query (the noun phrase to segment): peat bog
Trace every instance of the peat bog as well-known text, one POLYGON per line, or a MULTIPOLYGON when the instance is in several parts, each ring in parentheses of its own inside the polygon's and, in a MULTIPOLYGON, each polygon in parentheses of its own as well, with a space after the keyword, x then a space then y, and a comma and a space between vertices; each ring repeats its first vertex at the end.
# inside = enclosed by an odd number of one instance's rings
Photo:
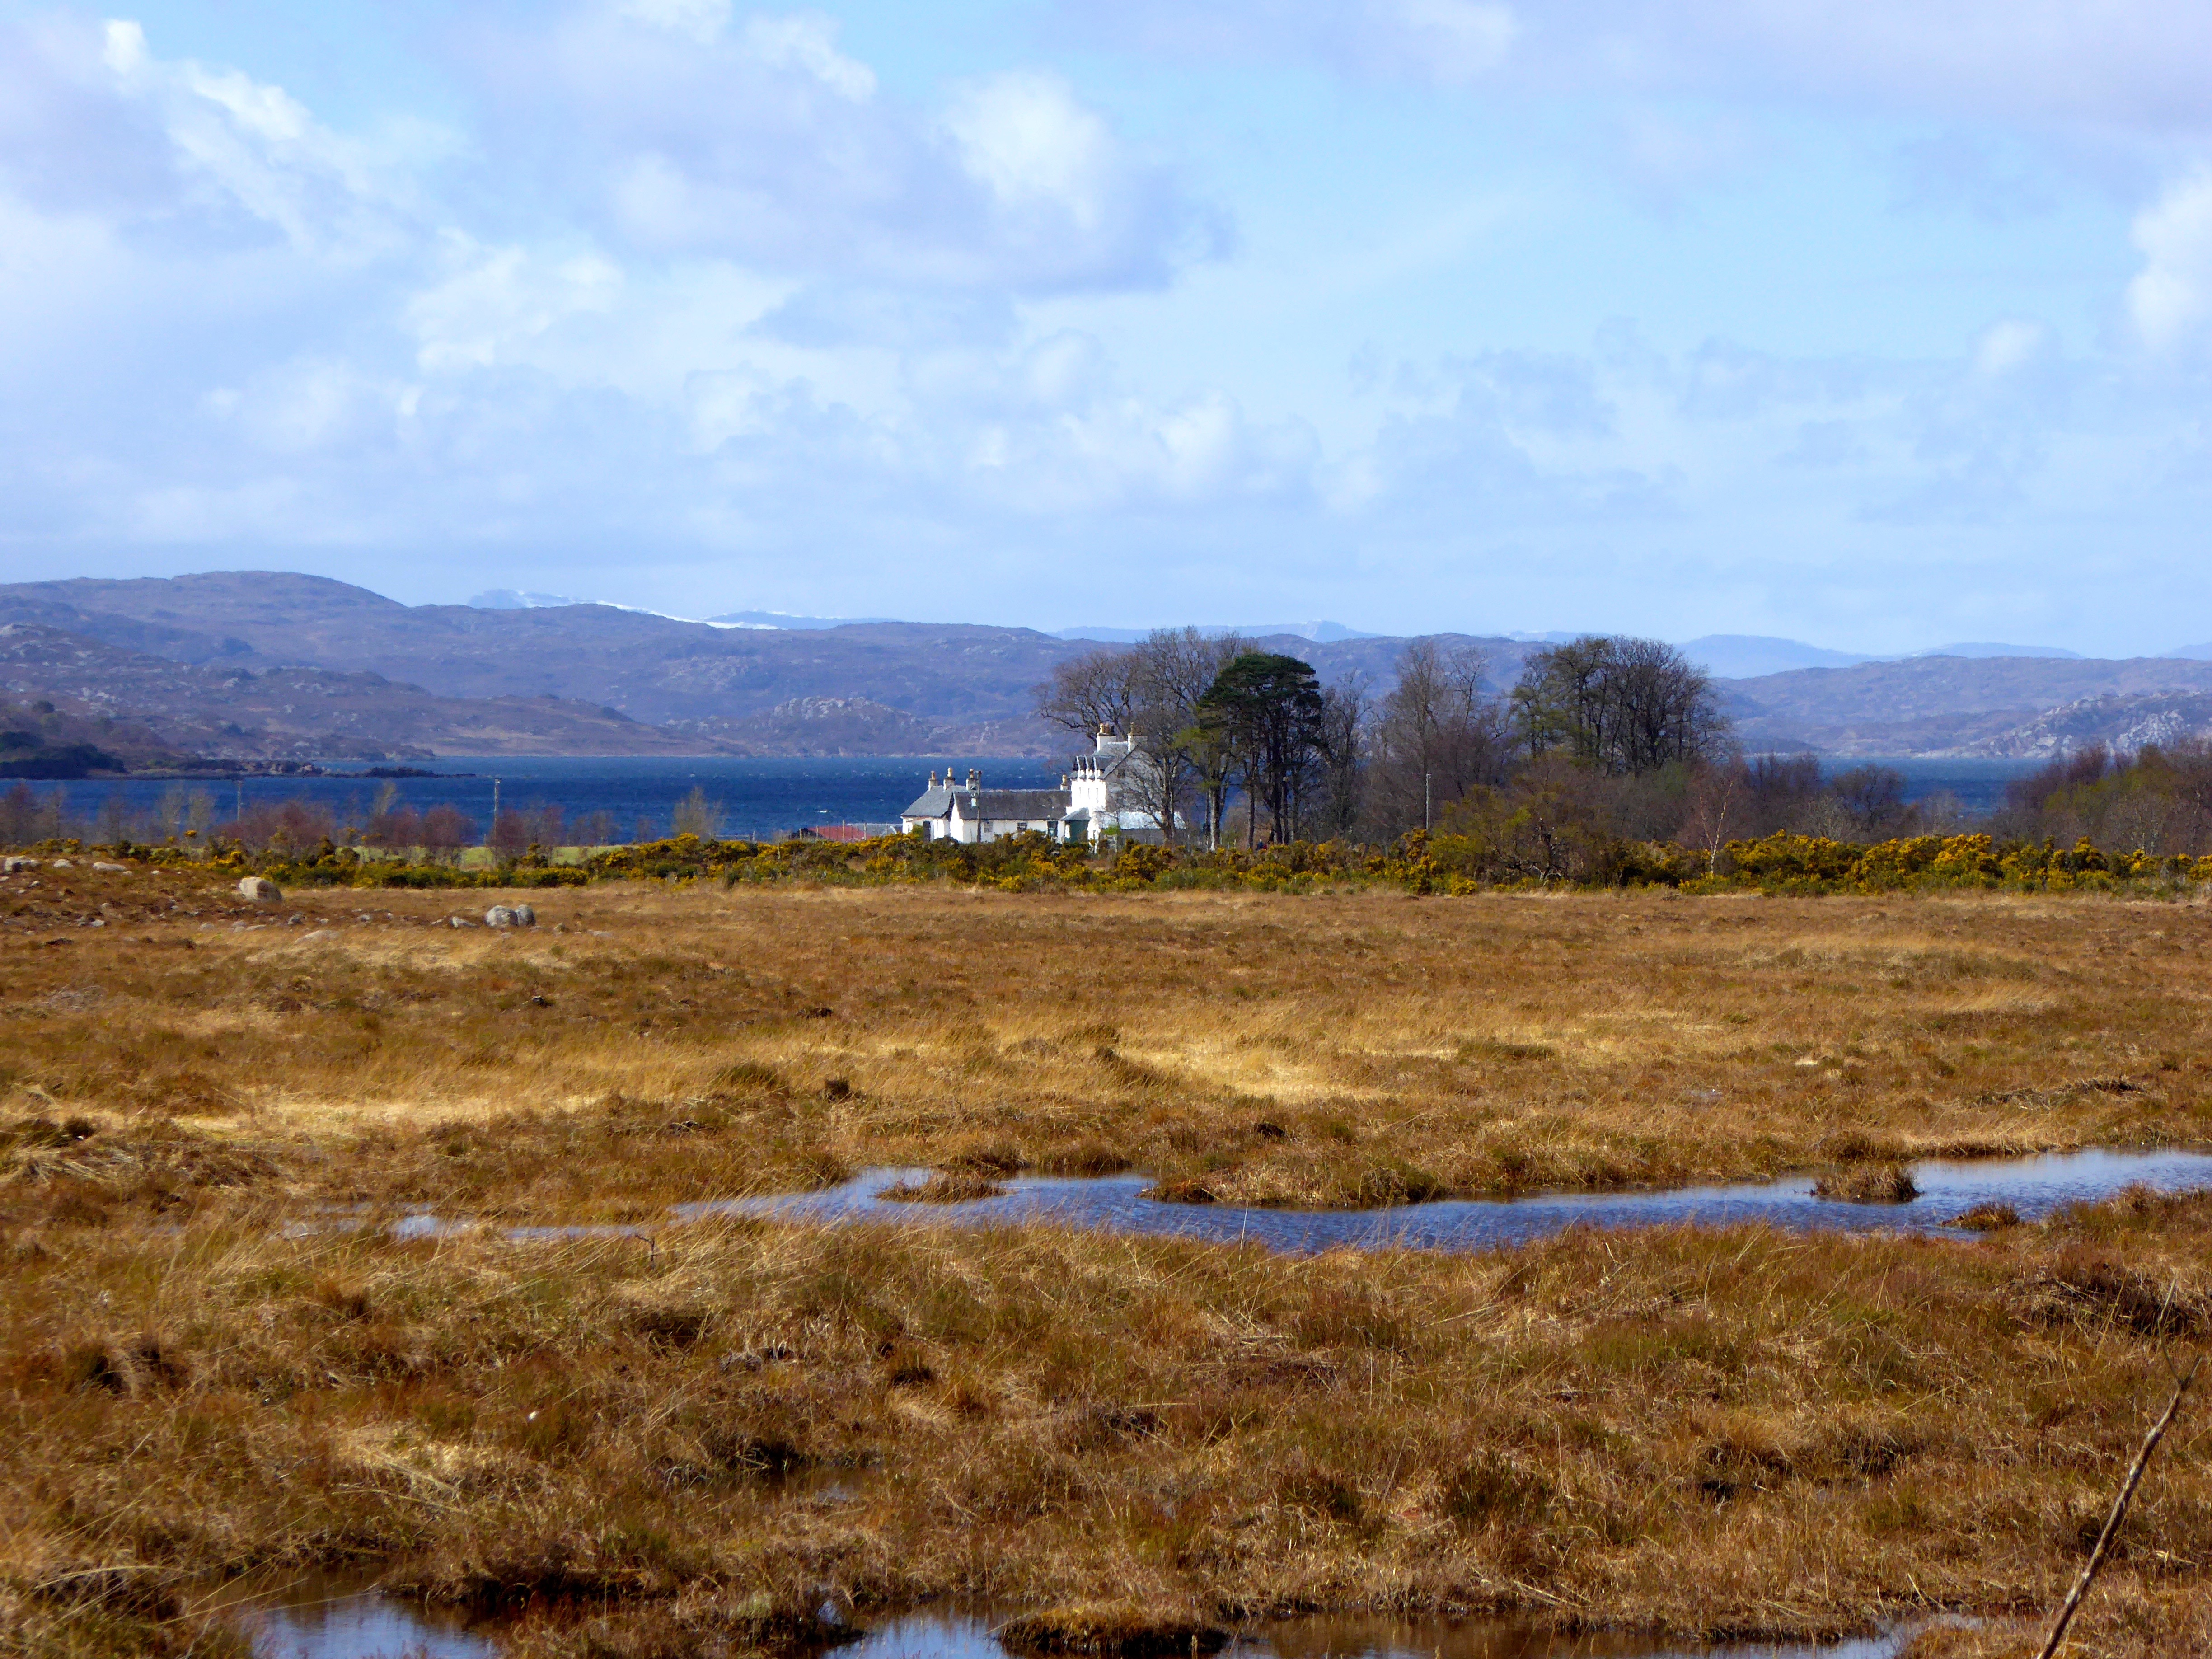
MULTIPOLYGON (((1036 894, 609 885, 535 895, 541 926, 518 934, 446 927, 451 895, 318 893, 256 908, 183 875, 43 869, 0 879, 0 1630, 40 1653, 217 1652, 195 1587, 269 1571, 371 1569, 432 1604, 508 1612, 507 1652, 623 1655, 799 1650, 853 1622, 962 1599, 1029 1611, 1041 1646, 1111 1646, 1318 1612, 1533 1619, 1554 1632, 1814 1640, 1966 1613, 1915 1638, 1915 1653, 2017 1652, 2073 1576, 2174 1359, 2212 1324, 2212 1199, 2140 1193, 1943 1237, 1734 1226, 1568 1232, 1471 1255, 1396 1249, 1299 1255, 1185 1237, 712 1216, 641 1239, 680 1204, 836 1187, 865 1169, 909 1169, 927 1202, 1054 1176, 1142 1175, 1187 1209, 1318 1207, 1827 1176, 1876 1194, 1893 1166, 2093 1147, 2185 1148, 2207 1140, 2207 908, 2082 896, 1860 899, 1036 894), (577 1235, 298 1225, 415 1211, 577 1235)), ((2086 1651, 2176 1655, 2212 1645, 2212 1438, 2183 1419, 2076 1637, 2086 1651)))

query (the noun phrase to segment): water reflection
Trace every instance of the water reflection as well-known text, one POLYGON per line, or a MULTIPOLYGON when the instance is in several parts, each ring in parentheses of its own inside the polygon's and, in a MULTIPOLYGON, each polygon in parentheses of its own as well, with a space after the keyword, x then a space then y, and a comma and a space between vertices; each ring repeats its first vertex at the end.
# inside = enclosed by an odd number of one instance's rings
MULTIPOLYGON (((1908 1638, 1903 1632, 1828 1645, 1742 1644, 1711 1647, 1617 1634, 1558 1635, 1508 1620, 1401 1621, 1368 1618, 1318 1618, 1258 1624, 1240 1633, 1224 1652, 1224 1659, 1892 1659, 1908 1638)), ((492 1659, 500 1651, 490 1625, 468 1628, 459 1618, 359 1587, 304 1581, 258 1601, 241 1620, 259 1659, 492 1659)), ((992 1635, 997 1620, 981 1615, 928 1613, 882 1620, 836 1653, 848 1659, 1013 1659, 992 1635)))
MULTIPOLYGON (((1346 1617, 1267 1622, 1246 1629, 1224 1652, 1224 1659, 1892 1659, 1908 1638, 1904 1632, 1833 1644, 1740 1644, 1705 1647, 1622 1634, 1558 1635, 1520 1623, 1497 1620, 1407 1621, 1346 1617)), ((1006 1659, 1006 1652, 992 1636, 993 1622, 982 1617, 931 1613, 889 1620, 874 1626, 855 1644, 838 1650, 847 1659, 1006 1659)))
POLYGON ((793 1218, 1000 1224, 1037 1221, 1265 1245, 1291 1254, 1342 1247, 1474 1249, 1521 1244, 1581 1224, 1611 1228, 1766 1224, 1796 1230, 1936 1232, 1977 1206, 2002 1203, 2032 1220, 2072 1203, 2101 1200, 2137 1184, 2163 1192, 2212 1188, 2212 1152, 2094 1151, 2015 1159, 1922 1163, 1913 1170, 1922 1196, 1911 1204, 1856 1204, 1813 1198, 1810 1178, 1653 1192, 1549 1194, 1509 1200, 1442 1200, 1384 1209, 1347 1211, 1259 1209, 1164 1203, 1145 1196, 1146 1176, 1014 1178, 1002 1196, 948 1205, 884 1201, 879 1192, 898 1182, 926 1179, 927 1171, 877 1168, 840 1187, 811 1194, 714 1200, 678 1207, 678 1218, 693 1221, 711 1215, 756 1215, 793 1218))
POLYGON ((495 1659, 500 1649, 491 1636, 452 1609, 436 1608, 386 1595, 357 1578, 308 1574, 252 1596, 237 1617, 258 1659, 495 1659))

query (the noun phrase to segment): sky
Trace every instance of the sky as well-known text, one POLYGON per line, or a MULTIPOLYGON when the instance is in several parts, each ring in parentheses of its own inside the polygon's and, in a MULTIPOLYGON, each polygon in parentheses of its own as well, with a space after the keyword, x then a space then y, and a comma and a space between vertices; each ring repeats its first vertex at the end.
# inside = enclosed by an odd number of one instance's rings
POLYGON ((2001 640, 2126 656, 2212 641, 2212 5, 2138 0, 858 0, 793 11, 721 0, 138 0, 115 12, 0 0, 0 579, 304 569, 422 604, 519 587, 702 617, 744 608, 1060 627, 1334 619, 1363 629, 1778 634, 1861 652, 2001 640))

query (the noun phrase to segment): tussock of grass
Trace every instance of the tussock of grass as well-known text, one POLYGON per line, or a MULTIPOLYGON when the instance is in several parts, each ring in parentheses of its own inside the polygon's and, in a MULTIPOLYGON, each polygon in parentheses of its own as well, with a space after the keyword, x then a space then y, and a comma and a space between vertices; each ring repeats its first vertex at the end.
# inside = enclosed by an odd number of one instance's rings
POLYGON ((1905 1204, 1917 1199, 1920 1191, 1910 1171, 1900 1164, 1855 1164, 1842 1170, 1823 1174, 1816 1179, 1811 1191, 1815 1198, 1859 1204, 1905 1204))
POLYGON ((927 1181, 919 1183, 902 1182, 882 1188, 876 1196, 892 1201, 931 1204, 955 1204, 1003 1196, 1008 1188, 993 1175, 975 1169, 935 1171, 927 1181))
POLYGON ((1109 1601, 1080 1603, 1048 1608, 1007 1620, 993 1632, 1012 1652, 1026 1654, 1107 1656, 1111 1659, 1170 1659, 1170 1656, 1215 1653, 1228 1644, 1229 1632, 1219 1625, 1192 1613, 1149 1605, 1109 1601))
POLYGON ((1945 1224, 1966 1230, 1995 1231, 2021 1225, 2022 1218, 2013 1205, 1999 1201, 1979 1203, 1950 1220, 1945 1224))

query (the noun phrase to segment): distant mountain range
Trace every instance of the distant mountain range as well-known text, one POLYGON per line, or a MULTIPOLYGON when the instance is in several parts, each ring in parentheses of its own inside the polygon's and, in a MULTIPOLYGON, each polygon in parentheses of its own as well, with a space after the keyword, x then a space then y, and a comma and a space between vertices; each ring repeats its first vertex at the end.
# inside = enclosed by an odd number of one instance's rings
MULTIPOLYGON (((1907 660, 1917 657, 2081 659, 2081 653, 2060 647, 1981 641, 1954 642, 1907 653, 1873 653, 1838 651, 1778 635, 1711 635, 1678 643, 1687 655, 1717 678, 1751 678, 1811 667, 1846 667, 1869 662, 1907 660)), ((1325 621, 1231 625, 1201 623, 1197 630, 1211 637, 1299 638, 1316 644, 1390 637, 1325 621)), ((749 609, 699 619, 713 625, 769 629, 817 629, 896 622, 888 617, 829 617, 749 609)), ((471 607, 498 610, 554 608, 596 603, 563 596, 500 589, 480 592, 470 601, 471 607)), ((1106 625, 1085 625, 1053 630, 1052 638, 1125 645, 1144 640, 1152 629, 1106 625)), ((1543 632, 1511 631, 1498 637, 1516 645, 1551 645, 1571 641, 1588 631, 1551 630, 1543 632)), ((2168 657, 2212 659, 2212 641, 2166 652, 2168 657)))
POLYGON ((1962 641, 1911 653, 1885 655, 1835 651, 1790 639, 1757 635, 1714 635, 1681 643, 1683 653, 1717 678, 1753 678, 1813 667, 1848 667, 1870 662, 1904 661, 1923 658, 1958 658, 1978 659, 2014 658, 2081 660, 2081 654, 2063 647, 1962 641))
POLYGON ((159 765, 173 768, 185 754, 227 760, 337 759, 373 762, 428 757, 435 754, 690 753, 702 745, 605 708, 551 696, 445 697, 368 672, 282 665, 250 667, 234 658, 208 665, 179 662, 34 623, 0 623, 0 696, 22 705, 46 702, 60 714, 102 722, 98 736, 117 729, 115 751, 147 764, 149 750, 160 750, 159 765))
POLYGON ((1838 668, 1814 668, 1720 683, 1721 701, 1747 748, 1811 748, 1838 756, 1974 755, 2024 757, 2052 754, 2043 721, 2061 706, 2106 698, 2102 718, 2077 719, 2068 729, 2066 749, 2095 742, 2121 744, 2136 717, 2125 700, 2153 694, 2212 690, 2212 663, 2174 659, 2104 659, 1924 656, 1838 668))
MULTIPOLYGON (((1330 643, 1386 637, 1352 629, 1331 621, 1298 623, 1231 625, 1199 625, 1199 632, 1214 639, 1234 634, 1255 639, 1294 637, 1316 643, 1330 643)), ((1085 626, 1057 630, 1054 636, 1064 640, 1115 643, 1133 643, 1146 638, 1153 629, 1085 626)))
MULTIPOLYGON (((696 621, 539 593, 484 593, 474 605, 410 606, 346 583, 286 573, 231 572, 160 580, 56 581, 0 586, 0 697, 52 702, 59 715, 136 723, 151 746, 240 759, 295 757, 404 758, 428 754, 585 753, 926 754, 960 759, 1068 753, 1073 740, 1035 717, 1035 693, 1057 664, 1130 630, 1066 630, 795 617, 757 611, 696 621)), ((1684 647, 1718 674, 1722 701, 1749 748, 1814 748, 1833 755, 2042 754, 2089 742, 2164 740, 2203 728, 2191 696, 2212 692, 2212 645, 2173 658, 2094 660, 2052 648, 1962 645, 1902 659, 1862 658, 1785 640, 1713 635, 1684 647)), ((1314 622, 1241 629, 1262 645, 1304 656, 1328 684, 1362 683, 1372 696, 1388 690, 1407 641, 1314 622)), ((1438 635, 1439 642, 1482 652, 1490 687, 1502 690, 1550 636, 1438 635)))
POLYGON ((2150 744, 2170 745, 2178 740, 2212 735, 2212 691, 2158 691, 2086 697, 2061 706, 1973 746, 1968 752, 1990 757, 2045 759, 2077 751, 2093 744, 2131 752, 2150 744))

